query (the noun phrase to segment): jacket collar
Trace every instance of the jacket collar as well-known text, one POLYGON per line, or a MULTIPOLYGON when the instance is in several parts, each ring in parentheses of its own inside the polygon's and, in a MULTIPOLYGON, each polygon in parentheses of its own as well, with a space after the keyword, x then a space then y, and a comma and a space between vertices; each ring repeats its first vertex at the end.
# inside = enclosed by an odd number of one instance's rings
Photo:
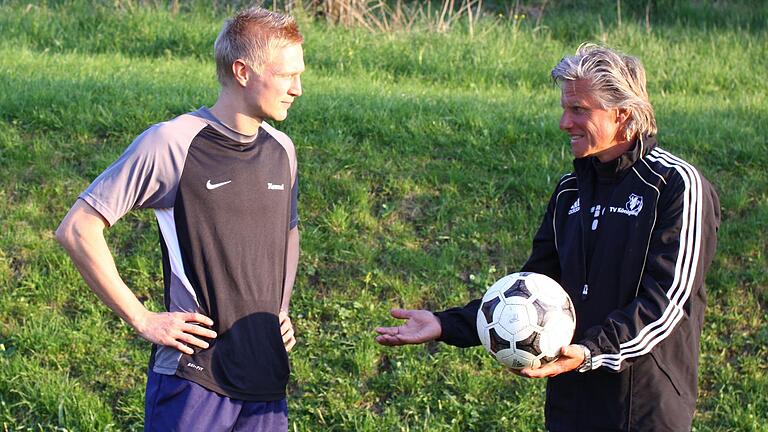
POLYGON ((620 178, 640 159, 649 153, 657 144, 655 137, 651 136, 645 136, 636 140, 630 149, 615 159, 604 163, 594 156, 582 158, 574 159, 573 163, 576 173, 582 173, 586 170, 593 170, 599 178, 620 178))

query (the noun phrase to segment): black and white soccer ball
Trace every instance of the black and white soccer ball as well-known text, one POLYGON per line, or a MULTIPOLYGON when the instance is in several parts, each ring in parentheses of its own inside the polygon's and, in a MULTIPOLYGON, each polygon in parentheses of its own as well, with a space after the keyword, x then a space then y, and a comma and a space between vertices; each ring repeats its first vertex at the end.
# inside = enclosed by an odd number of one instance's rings
POLYGON ((501 363, 510 368, 521 369, 526 367, 535 368, 556 360, 562 347, 570 344, 575 328, 575 311, 571 299, 558 283, 543 274, 521 272, 508 275, 500 279, 489 288, 483 298, 477 316, 477 331, 483 346, 501 363))

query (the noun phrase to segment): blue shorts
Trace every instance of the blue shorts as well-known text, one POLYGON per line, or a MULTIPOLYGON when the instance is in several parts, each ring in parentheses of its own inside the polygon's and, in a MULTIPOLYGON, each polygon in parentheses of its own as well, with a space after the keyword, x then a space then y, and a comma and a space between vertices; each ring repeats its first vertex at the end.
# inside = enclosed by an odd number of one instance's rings
POLYGON ((236 400, 217 394, 193 382, 171 375, 158 374, 150 370, 148 374, 145 408, 145 431, 177 431, 206 432, 229 431, 280 431, 284 432, 288 430, 288 412, 286 399, 265 402, 236 400))

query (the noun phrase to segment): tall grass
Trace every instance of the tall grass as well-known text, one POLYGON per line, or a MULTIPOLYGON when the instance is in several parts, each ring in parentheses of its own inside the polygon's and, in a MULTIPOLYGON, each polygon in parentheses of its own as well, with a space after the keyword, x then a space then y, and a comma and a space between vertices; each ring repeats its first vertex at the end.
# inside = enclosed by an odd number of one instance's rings
MULTIPOLYGON (((766 307, 768 303, 765 222, 768 218, 768 133, 765 83, 760 78, 768 67, 763 3, 705 3, 701 11, 657 0, 648 29, 642 9, 622 1, 622 27, 618 27, 615 2, 548 5, 538 25, 531 15, 519 21, 491 17, 492 2, 471 33, 465 21, 438 35, 414 25, 412 31, 383 33, 302 18, 306 57, 305 93, 279 128, 289 133, 297 144, 302 179, 300 209, 303 250, 292 309, 300 343, 291 355, 293 371, 289 392, 292 430, 508 430, 532 431, 543 429, 543 382, 518 379, 505 371, 480 349, 459 350, 438 344, 389 350, 373 343, 372 326, 388 322, 389 306, 443 308, 461 304, 524 262, 545 204, 557 178, 571 167, 565 136, 558 130, 559 94, 546 78, 550 67, 584 40, 602 40, 644 59, 663 146, 696 164, 719 190, 724 214, 718 254, 708 279, 710 300, 702 346, 699 407, 694 423, 697 431, 765 430, 768 401, 766 307)), ((144 373, 150 347, 95 299, 51 235, 79 192, 146 126, 216 101, 217 87, 211 57, 212 42, 230 6, 221 2, 214 10, 202 3, 154 4, 67 1, 32 4, 8 1, 0 6, 0 197, 0 421, 7 430, 140 430, 142 421, 144 373)), ((154 222, 150 212, 134 212, 108 231, 108 240, 125 281, 150 308, 162 308, 162 276, 154 222)))

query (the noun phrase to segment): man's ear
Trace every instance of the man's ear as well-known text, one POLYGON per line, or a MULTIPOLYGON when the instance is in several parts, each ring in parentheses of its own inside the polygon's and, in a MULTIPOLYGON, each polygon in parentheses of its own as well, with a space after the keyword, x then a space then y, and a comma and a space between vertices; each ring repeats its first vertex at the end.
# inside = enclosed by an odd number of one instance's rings
POLYGON ((627 108, 617 108, 617 122, 622 125, 623 125, 630 119, 631 115, 631 111, 627 108))
POLYGON ((631 140, 635 132, 634 123, 632 119, 632 113, 630 109, 626 108, 618 108, 616 121, 619 126, 619 131, 623 130, 624 135, 627 140, 631 140))
POLYGON ((250 78, 250 69, 243 59, 236 59, 232 65, 232 70, 235 83, 236 82, 242 87, 246 86, 248 81, 250 78))

